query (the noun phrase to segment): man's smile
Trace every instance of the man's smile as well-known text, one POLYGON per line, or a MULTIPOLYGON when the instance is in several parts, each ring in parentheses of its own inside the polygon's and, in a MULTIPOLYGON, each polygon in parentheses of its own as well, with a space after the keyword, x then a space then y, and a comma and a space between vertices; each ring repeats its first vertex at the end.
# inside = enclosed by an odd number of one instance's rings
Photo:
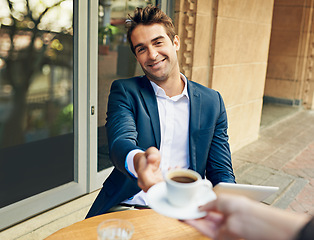
POLYGON ((165 58, 159 61, 148 64, 146 65, 149 67, 153 68, 157 68, 167 59, 165 58))

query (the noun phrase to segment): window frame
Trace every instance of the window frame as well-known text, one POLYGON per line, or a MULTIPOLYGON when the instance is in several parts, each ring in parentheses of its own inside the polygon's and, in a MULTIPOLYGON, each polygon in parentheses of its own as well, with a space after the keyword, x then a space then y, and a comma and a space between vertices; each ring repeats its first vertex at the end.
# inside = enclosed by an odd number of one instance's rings
POLYGON ((74 63, 73 68, 74 75, 73 73, 74 117, 74 160, 73 164, 74 170, 74 181, 65 184, 38 194, 2 208, 0 210, 0 230, 11 226, 21 221, 73 199, 86 193, 87 191, 87 173, 86 169, 87 155, 87 136, 86 128, 88 120, 88 113, 87 108, 88 96, 86 91, 87 87, 88 59, 88 50, 87 41, 88 25, 85 23, 88 22, 88 1, 73 1, 73 20, 74 34, 73 38, 74 52, 73 59, 74 63))

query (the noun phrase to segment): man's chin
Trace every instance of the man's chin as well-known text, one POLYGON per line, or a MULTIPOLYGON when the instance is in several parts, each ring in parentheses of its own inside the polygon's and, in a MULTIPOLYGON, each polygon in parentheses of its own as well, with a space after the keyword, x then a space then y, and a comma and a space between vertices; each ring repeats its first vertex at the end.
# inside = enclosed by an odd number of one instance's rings
POLYGON ((154 77, 147 76, 149 80, 150 80, 156 83, 165 81, 168 79, 165 77, 158 77, 154 76, 154 77))
POLYGON ((144 72, 148 79, 154 82, 159 82, 167 80, 167 75, 160 75, 152 74, 146 71, 144 71, 144 72))

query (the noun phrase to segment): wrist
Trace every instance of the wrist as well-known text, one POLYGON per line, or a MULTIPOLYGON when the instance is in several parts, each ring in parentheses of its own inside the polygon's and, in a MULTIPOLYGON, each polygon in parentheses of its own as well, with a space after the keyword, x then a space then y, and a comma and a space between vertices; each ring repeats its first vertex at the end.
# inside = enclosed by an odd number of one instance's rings
POLYGON ((139 165, 141 158, 145 157, 145 152, 139 152, 135 154, 133 158, 133 161, 134 169, 136 172, 137 174, 139 166, 139 165))
POLYGON ((135 171, 134 164, 134 157, 137 153, 142 152, 143 152, 142 150, 138 149, 133 149, 135 150, 130 151, 127 156, 126 158, 125 165, 126 170, 130 173, 133 177, 138 178, 137 172, 135 171))
POLYGON ((261 202, 259 208, 256 208, 257 212, 255 221, 260 221, 264 222, 263 227, 259 228, 261 236, 265 236, 260 239, 262 240, 294 240, 299 232, 309 219, 309 217, 305 215, 296 213, 288 212, 289 211, 271 207, 265 207, 261 202))

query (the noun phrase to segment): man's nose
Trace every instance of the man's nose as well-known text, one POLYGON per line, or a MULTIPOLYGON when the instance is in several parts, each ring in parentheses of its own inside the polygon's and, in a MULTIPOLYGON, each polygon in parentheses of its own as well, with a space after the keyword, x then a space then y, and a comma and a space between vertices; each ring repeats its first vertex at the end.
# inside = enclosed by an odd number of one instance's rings
POLYGON ((156 51, 157 50, 152 47, 150 48, 149 49, 149 58, 155 60, 157 58, 158 54, 158 52, 156 51))

